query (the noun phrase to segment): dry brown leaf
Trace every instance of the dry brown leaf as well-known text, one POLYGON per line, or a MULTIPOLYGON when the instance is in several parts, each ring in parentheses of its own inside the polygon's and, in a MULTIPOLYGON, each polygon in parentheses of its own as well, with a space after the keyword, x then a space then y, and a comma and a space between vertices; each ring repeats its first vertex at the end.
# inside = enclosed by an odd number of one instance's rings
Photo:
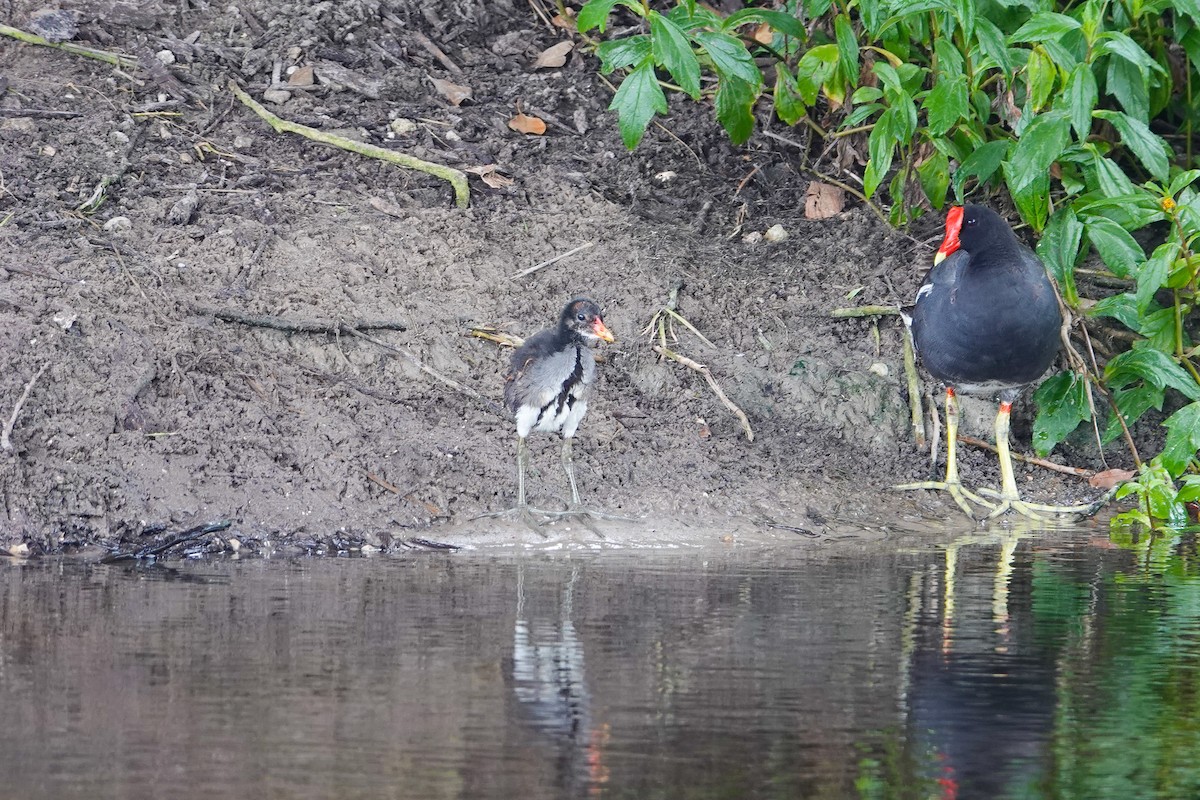
POLYGON ((843 210, 845 203, 845 191, 839 187, 813 180, 809 185, 805 200, 805 217, 814 220, 825 219, 835 216, 843 210))
POLYGON ((507 176, 500 174, 494 164, 489 164, 475 167, 465 168, 465 172, 479 176, 484 183, 492 188, 498 189, 507 188, 514 184, 514 180, 507 176))
POLYGON ((392 217, 403 218, 407 215, 395 202, 378 197, 371 197, 368 201, 371 206, 377 210, 392 217))
POLYGON ((557 27, 569 30, 575 30, 577 26, 572 9, 568 8, 564 10, 568 13, 566 17, 560 14, 556 14, 551 20, 552 24, 557 27))
POLYGON ((296 69, 288 78, 288 86, 305 87, 313 86, 315 82, 314 68, 311 66, 304 66, 296 69))
POLYGON ((535 135, 541 135, 545 133, 546 129, 546 123, 538 117, 527 115, 519 112, 516 116, 509 120, 508 125, 512 130, 523 133, 535 135))
POLYGON ((756 27, 753 34, 753 40, 761 44, 769 45, 773 42, 774 34, 771 28, 768 24, 764 23, 756 27))
POLYGON ((1119 469, 1114 468, 1097 473, 1089 479, 1089 485, 1094 488, 1103 489, 1110 489, 1120 483, 1132 479, 1136 473, 1132 471, 1119 469))
POLYGON ((437 91, 454 106, 460 106, 464 101, 473 99, 473 93, 472 89, 466 86, 459 85, 446 80, 437 78, 431 78, 434 86, 437 91))
POLYGON ((535 62, 535 68, 556 68, 561 67, 566 63, 567 55, 571 52, 574 47, 574 43, 570 41, 562 41, 548 48, 540 53, 535 62))

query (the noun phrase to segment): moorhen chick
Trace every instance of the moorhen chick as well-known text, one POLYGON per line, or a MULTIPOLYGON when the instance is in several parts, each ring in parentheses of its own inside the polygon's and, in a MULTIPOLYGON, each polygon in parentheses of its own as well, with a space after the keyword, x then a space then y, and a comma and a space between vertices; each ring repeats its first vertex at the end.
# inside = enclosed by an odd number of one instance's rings
POLYGON ((547 516, 577 515, 582 516, 607 516, 582 507, 575 477, 572 452, 573 437, 586 412, 589 392, 596 376, 596 362, 591 349, 601 341, 612 343, 616 339, 605 324, 599 304, 589 298, 575 298, 564 307, 556 327, 540 331, 529 338, 513 354, 504 389, 505 404, 515 416, 518 440, 517 447, 518 495, 515 512, 537 528, 532 513, 547 516), (571 505, 566 512, 548 512, 529 507, 526 500, 525 477, 528 461, 527 437, 533 430, 562 433, 563 439, 561 459, 571 490, 571 505))
POLYGON ((969 516, 975 517, 968 500, 990 509, 989 519, 1010 509, 1035 518, 1039 511, 1064 514, 1087 513, 1092 506, 1063 507, 1028 503, 1020 499, 1012 467, 1009 440, 1011 407, 1023 388, 1037 381, 1051 365, 1060 349, 1062 318, 1056 293, 1041 260, 1025 246, 1000 215, 983 205, 953 206, 947 214, 944 240, 906 318, 920 359, 928 373, 946 385, 946 479, 901 485, 898 489, 938 489, 947 491, 969 516), (1000 501, 994 504, 963 488, 959 481, 956 457, 958 414, 957 393, 1000 396, 1000 406, 995 422, 995 436, 1001 472, 1001 492, 980 490, 1000 501))

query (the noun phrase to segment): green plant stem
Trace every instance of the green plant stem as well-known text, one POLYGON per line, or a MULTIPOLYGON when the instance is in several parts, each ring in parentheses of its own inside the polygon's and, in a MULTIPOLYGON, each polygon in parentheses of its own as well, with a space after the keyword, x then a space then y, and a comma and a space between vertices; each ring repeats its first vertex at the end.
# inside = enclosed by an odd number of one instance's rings
POLYGON ((26 43, 58 49, 68 53, 101 61, 120 68, 135 68, 139 62, 135 58, 66 42, 52 42, 40 36, 6 25, 0 25, 0 33, 26 43))
POLYGON ((230 81, 229 86, 234 95, 266 122, 278 133, 287 132, 294 133, 316 141, 365 156, 382 160, 403 167, 425 172, 447 181, 453 186, 457 207, 466 208, 469 204, 469 187, 465 173, 453 168, 421 160, 412 156, 365 143, 358 142, 280 118, 266 109, 252 98, 234 82, 230 81))

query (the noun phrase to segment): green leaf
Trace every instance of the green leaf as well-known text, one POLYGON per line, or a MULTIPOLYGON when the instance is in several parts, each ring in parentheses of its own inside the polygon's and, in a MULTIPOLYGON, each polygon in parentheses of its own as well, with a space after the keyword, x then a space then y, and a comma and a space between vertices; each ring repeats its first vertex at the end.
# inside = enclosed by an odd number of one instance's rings
POLYGON ((900 77, 895 68, 885 61, 877 61, 873 67, 873 71, 883 86, 886 96, 893 99, 902 96, 906 94, 903 87, 900 77))
POLYGON ((715 102, 718 121, 727 132, 735 145, 744 143, 753 132, 754 120, 752 109, 758 94, 758 87, 731 75, 725 75, 721 78, 716 94, 715 102))
POLYGON ((1091 150, 1093 157, 1092 163, 1096 186, 1104 196, 1111 197, 1132 195, 1138 193, 1133 184, 1117 164, 1110 159, 1102 155, 1091 145, 1087 145, 1091 150))
POLYGON ((1036 112, 1041 110, 1047 103, 1054 89, 1058 72, 1057 68, 1043 48, 1039 46, 1030 51, 1026 67, 1027 82, 1031 109, 1036 112))
POLYGON ((667 114, 668 108, 665 96, 656 79, 652 57, 647 57, 641 64, 629 73, 619 87, 609 107, 618 112, 619 126, 623 141, 628 150, 632 150, 637 147, 649 123, 656 113, 667 114))
POLYGON ((1139 314, 1145 314, 1154 295, 1164 284, 1179 248, 1178 244, 1168 242, 1161 245, 1155 250, 1151 257, 1138 267, 1136 297, 1139 314))
POLYGON ((589 0, 581 9, 576 19, 577 30, 581 33, 585 33, 593 28, 598 28, 602 34, 605 30, 608 17, 614 7, 619 3, 631 9, 641 17, 644 13, 640 5, 629 0, 589 0))
POLYGON ((1145 70, 1166 73, 1165 69, 1148 53, 1127 34, 1116 29, 1102 34, 1099 38, 1101 45, 1101 51, 1117 55, 1129 63, 1145 70))
POLYGON ((1089 64, 1084 63, 1076 66, 1071 72, 1063 92, 1059 99, 1069 114, 1077 137, 1081 141, 1085 140, 1091 130, 1092 110, 1096 107, 1098 100, 1097 82, 1089 64))
POLYGON ((1090 418, 1086 381, 1072 371, 1053 376, 1042 383, 1034 395, 1034 401, 1038 411, 1034 421, 1032 442, 1038 454, 1043 457, 1075 430, 1081 422, 1090 418))
POLYGON ((878 87, 872 86, 862 86, 855 90, 850 101, 856 105, 875 102, 883 97, 883 92, 878 87))
POLYGON ((807 107, 800 95, 794 78, 783 62, 776 64, 776 81, 773 98, 776 115, 787 125, 793 126, 807 113, 807 107))
POLYGON ((934 136, 942 136, 956 123, 968 115, 969 107, 966 78, 961 75, 950 76, 941 75, 933 89, 927 96, 923 104, 926 113, 928 132, 934 136))
POLYGON ((962 187, 970 177, 976 177, 979 183, 986 183, 996 173, 1008 150, 1009 143, 1003 139, 986 143, 977 148, 963 161, 955 172, 953 180, 955 194, 959 199, 963 197, 962 187))
POLYGON ((1162 464, 1175 478, 1181 475, 1191 459, 1195 458, 1200 447, 1200 403, 1194 402, 1177 411, 1165 420, 1164 425, 1168 430, 1165 446, 1161 454, 1162 464))
POLYGON ((840 63, 844 73, 852 85, 858 84, 860 75, 859 54, 858 41, 848 16, 840 13, 835 20, 835 33, 840 63))
POLYGON ((1104 370, 1104 377, 1106 384, 1116 387, 1124 387, 1135 380, 1142 379, 1159 389, 1173 388, 1179 391, 1191 400, 1200 400, 1200 387, 1189 374, 1168 355, 1158 350, 1147 347, 1139 347, 1119 354, 1109 361, 1104 370))
POLYGON ((888 108, 875 124, 868 139, 869 160, 864 173, 864 194, 869 199, 883 180, 891 166, 896 142, 892 128, 893 110, 888 108))
POLYGON ((1169 353, 1174 352, 1175 348, 1177 328, 1174 307, 1160 309, 1150 313, 1143 312, 1138 321, 1137 332, 1146 338, 1145 346, 1154 348, 1169 353))
POLYGON ((1128 292, 1111 296, 1098 301, 1088 312, 1089 316, 1098 317, 1108 317, 1116 319, 1132 331, 1138 330, 1139 323, 1136 297, 1131 293, 1128 292))
POLYGON ((609 74, 616 69, 623 69, 640 63, 651 55, 651 44, 649 36, 642 34, 622 39, 610 40, 601 43, 597 49, 597 54, 601 60, 603 74, 609 74))
POLYGON ((1089 239, 1104 262, 1113 273, 1119 277, 1128 277, 1137 269, 1137 265, 1146 258, 1143 250, 1127 231, 1108 218, 1099 216, 1088 216, 1085 221, 1085 228, 1089 239))
POLYGON ((934 209, 940 209, 944 206, 950 180, 949 158, 942 152, 937 151, 915 168, 923 190, 934 209))
MULTIPOLYGON (((1168 190, 1168 194, 1173 197, 1200 177, 1200 170, 1192 169, 1180 173, 1172 179, 1168 190)), ((1200 0, 1196 0, 1199 7, 1200 5, 1200 0)))
POLYGON ((720 77, 730 76, 738 78, 749 85, 756 91, 762 86, 762 75, 748 51, 740 40, 727 34, 708 31, 698 31, 692 37, 704 48, 720 77))
POLYGON ((1200 26, 1200 0, 1174 0, 1174 7, 1188 16, 1194 24, 1200 26))
POLYGON ((1003 34, 998 27, 986 18, 981 16, 976 19, 976 33, 978 42, 983 54, 992 60, 1005 75, 1013 75, 1014 68, 1003 34))
POLYGON ((1119 58, 1109 58, 1106 82, 1107 91, 1115 97, 1127 113, 1137 119, 1147 122, 1149 117, 1149 98, 1148 73, 1129 61, 1119 58))
MULTIPOLYGON (((1150 408, 1161 409, 1164 399, 1164 391, 1151 385, 1140 385, 1130 388, 1117 389, 1112 392, 1113 400, 1127 427, 1132 427, 1150 408)), ((1107 445, 1122 433, 1122 427, 1116 414, 1110 414, 1108 422, 1102 436, 1102 442, 1107 445)))
POLYGON ((765 23, 775 30, 788 36, 807 41, 807 33, 802 23, 795 17, 784 12, 766 9, 752 8, 745 8, 732 14, 721 23, 721 30, 728 32, 748 22, 765 23))
POLYGON ((1054 110, 1038 116, 1030 122, 1018 140, 1007 161, 1010 186, 1010 191, 1015 194, 1027 188, 1037 179, 1046 175, 1054 161, 1060 157, 1068 142, 1070 123, 1064 111, 1054 110))
POLYGON ((836 69, 839 56, 836 46, 831 43, 810 48, 801 59, 797 67, 796 78, 801 97, 810 106, 815 104, 821 88, 832 76, 836 69))
POLYGON ((1080 23, 1076 20, 1063 14, 1043 11, 1033 15, 1030 19, 1013 33, 1008 39, 1009 44, 1040 41, 1058 38, 1081 27, 1080 23))
POLYGON ((1006 180, 1010 188, 1010 193, 1015 204, 1023 219, 1037 232, 1041 232, 1045 226, 1049 212, 1050 184, 1050 176, 1048 171, 1035 176, 1033 180, 1020 190, 1011 191, 1012 181, 1011 164, 1007 161, 1003 166, 1006 180))
POLYGON ((1151 131, 1145 123, 1126 114, 1114 111, 1095 110, 1093 116, 1110 122, 1121 136, 1121 141, 1139 160, 1151 175, 1163 183, 1168 179, 1170 166, 1169 159, 1173 154, 1163 140, 1151 131))
POLYGON ((676 24, 655 11, 651 11, 649 17, 652 39, 652 50, 655 62, 665 67, 682 89, 694 100, 700 99, 700 65, 685 34, 676 24))
POLYGON ((1079 254, 1084 226, 1078 219, 1073 209, 1069 205, 1061 208, 1052 216, 1037 246, 1037 253, 1048 267, 1060 286, 1064 299, 1071 308, 1078 307, 1078 297, 1074 277, 1076 259, 1079 254))

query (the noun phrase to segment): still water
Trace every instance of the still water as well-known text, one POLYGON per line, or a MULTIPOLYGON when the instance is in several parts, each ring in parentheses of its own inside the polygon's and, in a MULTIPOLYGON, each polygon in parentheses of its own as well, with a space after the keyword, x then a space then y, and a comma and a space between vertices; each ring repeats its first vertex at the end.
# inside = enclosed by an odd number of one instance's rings
POLYGON ((1200 798, 1200 573, 1193 536, 1114 542, 1101 532, 1048 533, 983 533, 879 544, 658 552, 416 554, 354 559, 216 560, 141 567, 46 560, 0 566, 0 795, 6 798, 578 798, 1200 798))

